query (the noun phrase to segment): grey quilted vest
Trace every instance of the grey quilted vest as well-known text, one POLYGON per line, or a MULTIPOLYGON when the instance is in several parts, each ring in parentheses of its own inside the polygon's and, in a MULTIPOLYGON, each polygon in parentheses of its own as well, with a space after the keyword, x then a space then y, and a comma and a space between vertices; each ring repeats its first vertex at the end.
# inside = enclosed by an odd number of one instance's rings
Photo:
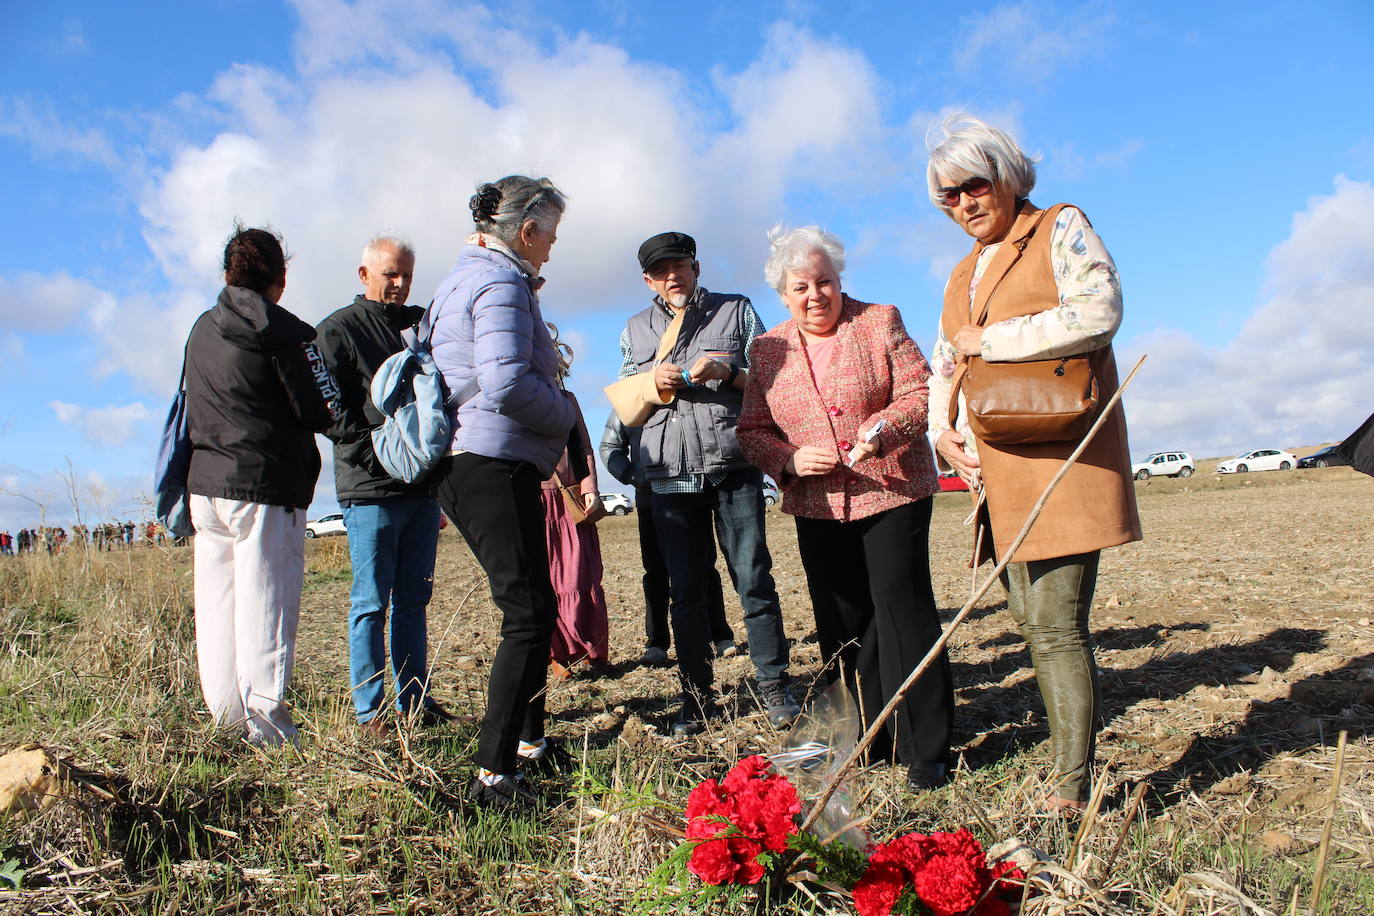
MULTIPOLYGON (((703 385, 678 389, 674 402, 656 409, 642 428, 639 453, 648 480, 676 477, 689 473, 712 473, 751 466, 738 444, 736 428, 742 405, 742 392, 720 380, 703 385)), ((742 310, 750 305, 747 298, 737 294, 717 294, 701 289, 688 306, 677 343, 666 360, 687 369, 705 354, 727 354, 741 367, 748 365, 742 326, 742 310)), ((628 327, 632 357, 639 372, 651 371, 660 340, 671 319, 657 302, 629 319, 628 327)))

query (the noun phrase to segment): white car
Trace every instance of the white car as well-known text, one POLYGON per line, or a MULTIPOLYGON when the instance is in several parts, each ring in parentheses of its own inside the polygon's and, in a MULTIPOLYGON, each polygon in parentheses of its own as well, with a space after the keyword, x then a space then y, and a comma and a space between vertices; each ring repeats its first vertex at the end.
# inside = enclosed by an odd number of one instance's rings
POLYGON ((1244 453, 1236 457, 1219 463, 1215 473, 1244 473, 1250 471, 1273 470, 1288 470, 1297 466, 1297 458, 1292 454, 1278 449, 1260 449, 1244 453))
POLYGON ((1194 473, 1196 465, 1190 454, 1182 452, 1157 452, 1149 455, 1142 461, 1133 465, 1132 472, 1136 480, 1145 480, 1155 476, 1168 476, 1189 477, 1194 473))
POLYGON ((772 507, 780 501, 780 493, 776 484, 770 479, 765 478, 762 487, 762 494, 764 499, 765 507, 772 507))
POLYGON ((306 523, 305 537, 312 538, 334 534, 346 534, 346 529, 342 513, 334 513, 322 517, 314 521, 310 521, 306 523))
POLYGON ((602 493, 598 496, 609 515, 623 516, 634 510, 634 506, 628 496, 618 493, 602 493))

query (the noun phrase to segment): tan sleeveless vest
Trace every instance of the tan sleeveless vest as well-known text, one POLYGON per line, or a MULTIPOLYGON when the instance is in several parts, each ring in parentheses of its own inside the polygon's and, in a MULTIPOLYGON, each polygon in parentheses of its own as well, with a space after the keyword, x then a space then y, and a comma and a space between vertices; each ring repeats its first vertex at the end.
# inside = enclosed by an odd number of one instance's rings
MULTIPOLYGON (((1056 489, 1013 559, 1018 562, 1055 558, 1089 552, 1141 539, 1141 528, 1135 499, 1123 405, 1119 405, 1056 489)), ((972 310, 975 317, 988 305, 986 325, 1055 308, 1060 303, 1049 254, 1053 225, 1062 204, 1043 212, 1025 200, 1012 227, 981 278, 972 310)), ((979 441, 978 450, 987 497, 986 518, 998 558, 1017 536, 1036 501, 1076 444, 1056 443, 999 446, 979 441)), ((962 326, 972 323, 968 291, 976 260, 985 247, 977 241, 971 253, 955 267, 946 290, 941 325, 946 338, 952 340, 962 326)), ((1091 363, 1099 382, 1100 402, 1103 406, 1118 388, 1118 374, 1111 345, 1092 352, 1091 363)))

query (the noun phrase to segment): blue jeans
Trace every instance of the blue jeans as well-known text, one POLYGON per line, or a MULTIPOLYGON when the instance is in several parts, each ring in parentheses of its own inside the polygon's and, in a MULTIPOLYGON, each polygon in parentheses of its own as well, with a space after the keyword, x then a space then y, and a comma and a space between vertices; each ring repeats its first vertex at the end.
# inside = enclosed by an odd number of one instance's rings
POLYGON ((382 672, 385 661, 384 626, 389 605, 391 611, 390 632, 391 663, 398 711, 408 712, 427 702, 428 688, 426 607, 431 597, 439 524, 439 507, 433 498, 395 497, 343 509, 353 574, 349 623, 350 670, 353 699, 359 723, 371 720, 381 710, 385 686, 382 672))
POLYGON ((714 696, 707 598, 707 568, 715 562, 701 533, 710 531, 714 520, 720 547, 743 608, 750 655, 760 682, 786 680, 789 653, 765 535, 761 472, 753 468, 730 470, 718 486, 707 482, 702 493, 653 495, 654 525, 669 573, 671 597, 671 617, 683 688, 706 698, 714 696))

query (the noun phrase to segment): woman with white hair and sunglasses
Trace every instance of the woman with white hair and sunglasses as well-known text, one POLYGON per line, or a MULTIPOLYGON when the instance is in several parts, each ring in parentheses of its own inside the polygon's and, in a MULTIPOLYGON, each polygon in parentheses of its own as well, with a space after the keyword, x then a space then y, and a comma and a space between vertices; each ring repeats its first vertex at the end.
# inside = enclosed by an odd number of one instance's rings
MULTIPOLYGON (((1008 134, 971 117, 955 116, 943 122, 943 139, 932 149, 928 170, 929 199, 974 239, 973 250, 954 269, 945 291, 943 310, 931 362, 930 428, 940 463, 957 471, 979 496, 977 553, 1003 557, 1041 494, 1119 384, 1111 342, 1121 322, 1122 302, 1116 266, 1082 211, 1065 203, 1043 210, 1028 201, 1036 176, 1034 163, 1008 134), (1096 379, 1096 402, 1086 396, 1072 428, 1027 406, 1025 384, 1007 373, 1009 363, 1038 364, 1013 368, 1018 372, 1043 372, 1047 386, 1064 386, 1069 378, 1096 379), (983 408, 989 391, 1013 392, 1012 406, 1023 414, 1018 429, 983 408)), ((1081 810, 1089 796, 1100 696, 1088 622, 1101 549, 1141 539, 1123 412, 1116 410, 1060 484, 1002 575, 1010 611, 1027 642, 1048 715, 1055 767, 1044 803, 1049 812, 1081 810)))

